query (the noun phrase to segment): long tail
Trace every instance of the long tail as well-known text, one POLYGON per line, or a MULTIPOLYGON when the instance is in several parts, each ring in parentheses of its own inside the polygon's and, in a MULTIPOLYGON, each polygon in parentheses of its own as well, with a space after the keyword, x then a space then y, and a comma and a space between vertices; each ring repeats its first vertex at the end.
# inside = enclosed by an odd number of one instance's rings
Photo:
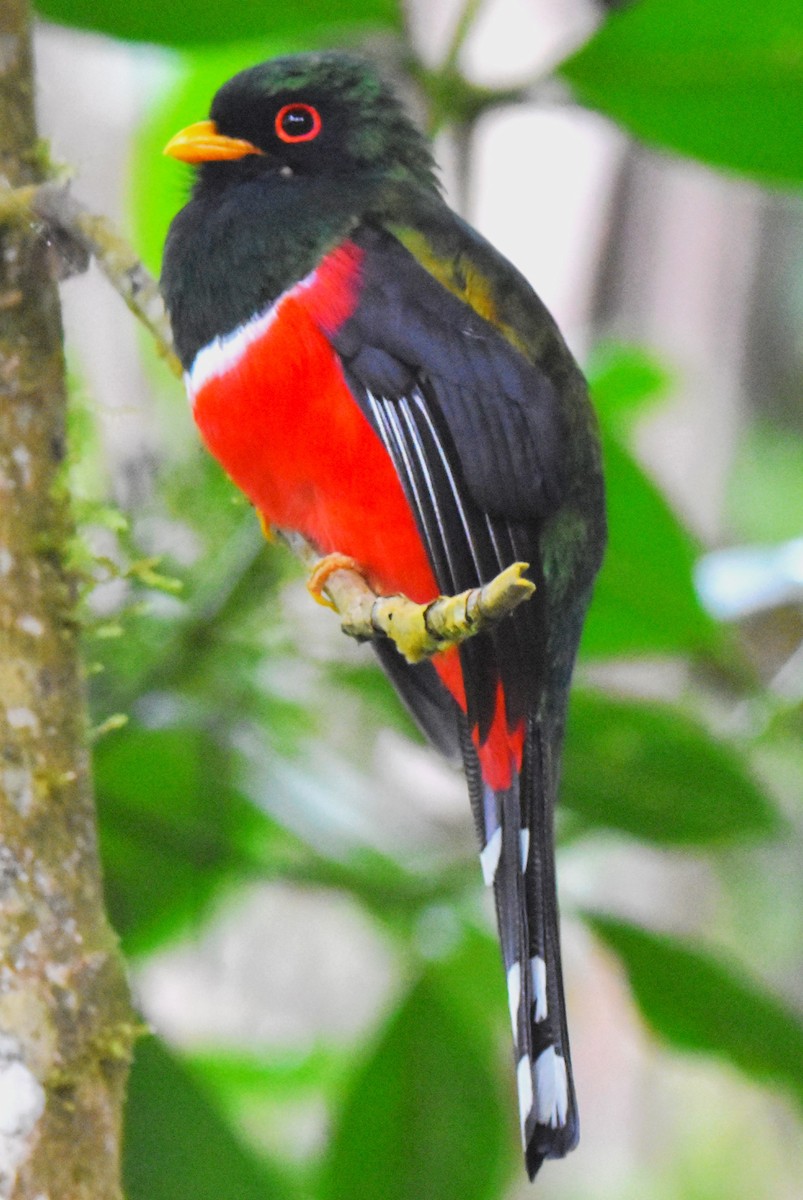
POLYGON ((554 812, 560 735, 535 714, 528 719, 521 770, 508 789, 495 791, 482 781, 476 757, 472 760, 471 747, 464 746, 469 787, 482 848, 480 856, 485 882, 494 888, 499 933, 506 975, 514 1043, 522 1136, 528 1173, 532 1180, 545 1158, 563 1157, 578 1144, 579 1124, 570 1058, 561 966, 554 847, 554 812))

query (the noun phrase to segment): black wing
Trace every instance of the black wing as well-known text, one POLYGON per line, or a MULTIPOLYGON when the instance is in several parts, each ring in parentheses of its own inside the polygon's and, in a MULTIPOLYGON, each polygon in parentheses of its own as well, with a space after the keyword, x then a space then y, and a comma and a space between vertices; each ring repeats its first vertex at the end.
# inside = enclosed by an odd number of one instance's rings
POLYGON ((493 718, 498 682, 503 684, 511 727, 529 712, 541 687, 546 601, 539 543, 540 525, 562 500, 563 430, 554 384, 496 329, 434 279, 400 243, 386 232, 365 228, 353 237, 364 253, 360 299, 356 311, 332 337, 354 393, 391 456, 417 520, 440 590, 452 594, 488 581, 515 560, 527 561, 537 590, 535 600, 522 606, 491 635, 472 639, 460 648, 467 693, 468 719, 483 741, 493 718))

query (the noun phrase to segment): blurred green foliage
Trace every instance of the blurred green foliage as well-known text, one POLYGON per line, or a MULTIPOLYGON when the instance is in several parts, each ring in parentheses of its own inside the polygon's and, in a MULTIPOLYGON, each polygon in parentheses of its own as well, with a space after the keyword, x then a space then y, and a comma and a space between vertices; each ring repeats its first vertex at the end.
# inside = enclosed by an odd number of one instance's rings
POLYGON ((800 515, 803 510, 803 444, 784 429, 763 422, 752 428, 741 444, 731 487, 730 508, 734 527, 746 541, 772 542, 793 538, 800 535, 800 515), (777 503, 778 492, 787 498, 784 504, 777 503))
POLYGON ((304 0, 303 6, 267 3, 262 0, 240 0, 236 3, 213 5, 204 0, 183 0, 179 3, 166 4, 158 0, 141 0, 136 4, 122 4, 117 0, 38 0, 36 7, 43 17, 64 25, 101 32, 114 37, 160 43, 171 47, 204 44, 214 45, 247 38, 286 39, 307 45, 319 37, 353 36, 367 28, 398 29, 401 23, 398 5, 392 0, 304 0))
POLYGON ((775 808, 752 776, 742 751, 732 744, 714 739, 702 724, 674 706, 613 698, 577 687, 573 696, 563 775, 563 805, 587 827, 608 827, 658 845, 704 845, 780 833, 780 822, 775 808))
POLYGON ((413 1195, 421 1200, 459 1200, 468 1195, 484 1198, 495 1196, 506 1173, 508 1124, 496 1062, 483 1039, 474 1037, 473 1030, 430 972, 423 975, 403 998, 365 1062, 356 1071, 336 1123, 322 1177, 320 1195, 326 1200, 348 1200, 356 1194, 368 1200, 405 1200, 413 1195))
MULTIPOLYGON (((295 568, 277 552, 266 551, 252 515, 212 462, 174 438, 175 418, 165 415, 165 464, 157 488, 125 527, 108 520, 99 446, 86 410, 77 405, 73 427, 77 505, 87 537, 102 526, 125 579, 123 606, 87 622, 87 649, 96 721, 124 711, 130 722, 95 747, 96 780, 109 905, 127 952, 138 961, 202 925, 224 897, 251 881, 280 880, 344 892, 381 927, 401 965, 402 980, 374 1037, 355 1054, 321 1045, 293 1064, 276 1055, 178 1055, 153 1039, 140 1045, 127 1109, 126 1176, 129 1199, 284 1197, 488 1200, 520 1167, 507 1063, 507 1015, 498 952, 479 905, 479 875, 472 856, 451 850, 422 865, 320 827, 287 826, 286 813, 342 788, 344 806, 353 776, 348 747, 327 745, 328 768, 322 775, 310 749, 328 736, 333 714, 353 704, 357 760, 386 723, 408 739, 417 736, 381 674, 364 658, 321 663, 282 611, 295 568), (324 1145, 301 1163, 241 1139, 232 1127, 266 1102, 304 1102, 322 1098, 329 1118, 324 1145), (151 553, 147 522, 159 521, 187 551, 163 564, 183 585, 178 596, 161 596, 125 567, 151 553), (432 947, 420 933, 435 922, 449 933, 432 947)), ((671 390, 672 381, 647 352, 631 347, 604 346, 589 365, 607 462, 611 542, 581 651, 587 667, 636 660, 679 660, 692 666, 691 684, 676 705, 625 699, 592 672, 574 695, 567 743, 561 833, 566 842, 624 835, 662 852, 681 847, 727 866, 728 846, 800 839, 800 812, 782 813, 766 764, 787 757, 799 765, 800 708, 769 692, 749 663, 739 631, 718 626, 697 600, 691 575, 701 548, 633 456, 634 421, 671 390), (766 714, 758 732, 735 737, 716 732, 712 694, 766 714)), ((578 97, 653 142, 763 179, 800 180, 803 23, 793 0, 760 10, 744 1, 644 0, 610 15, 587 45, 556 68, 578 97)), ((174 164, 164 164, 160 148, 178 127, 204 116, 213 91, 231 73, 271 53, 382 32, 449 120, 448 76, 423 70, 400 35, 404 15, 392 0, 352 0, 291 6, 182 0, 172 4, 38 0, 42 15, 68 24, 178 48, 176 85, 152 110, 133 153, 134 223, 143 257, 156 268, 167 223, 183 201, 174 164)), ((778 1083, 803 1102, 802 1024, 744 964, 726 968, 714 950, 593 913, 587 925, 622 963, 636 1004, 657 1036, 671 1047, 722 1057, 761 1083, 778 1083)), ((792 532, 789 521, 772 524, 769 480, 749 446, 740 486, 744 530, 792 532)), ((773 453, 794 487, 800 450, 775 438, 773 453)), ((85 566, 103 583, 109 565, 88 555, 85 566)), ((172 391, 164 411, 182 407, 172 391)))
POLYGON ((217 1200, 229 1196, 244 1200, 289 1200, 294 1194, 289 1184, 285 1185, 281 1173, 239 1141, 189 1069, 154 1038, 141 1043, 129 1088, 127 1110, 127 1133, 124 1157, 124 1183, 128 1196, 162 1200, 172 1200, 183 1195, 198 1200, 217 1200))
POLYGON ((745 979, 743 969, 732 963, 726 964, 705 949, 616 920, 590 916, 591 928, 622 958, 637 1001, 651 1026, 671 1043, 686 1049, 716 1053, 749 1074, 787 1087, 803 1108, 803 1075, 799 1067, 803 1057, 803 1028, 798 1014, 745 979))
POLYGON ((558 68, 579 100, 616 119, 647 141, 773 182, 800 183, 803 179, 803 150, 800 139, 800 115, 803 110, 803 28, 798 0, 775 0, 758 11, 752 0, 640 0, 615 13, 593 39, 558 68))

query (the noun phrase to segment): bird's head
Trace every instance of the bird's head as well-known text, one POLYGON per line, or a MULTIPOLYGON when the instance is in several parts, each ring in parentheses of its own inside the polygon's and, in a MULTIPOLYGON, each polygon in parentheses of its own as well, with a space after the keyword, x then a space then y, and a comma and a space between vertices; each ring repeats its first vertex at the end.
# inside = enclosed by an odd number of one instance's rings
POLYGON ((271 60, 240 72, 221 87, 212 103, 209 119, 185 128, 166 145, 166 155, 201 167, 201 183, 225 188, 240 181, 263 178, 277 186, 283 180, 347 181, 351 191, 363 184, 370 195, 387 185, 411 185, 429 190, 435 189, 432 158, 425 139, 405 114, 397 98, 366 61, 340 53, 327 51, 271 60))

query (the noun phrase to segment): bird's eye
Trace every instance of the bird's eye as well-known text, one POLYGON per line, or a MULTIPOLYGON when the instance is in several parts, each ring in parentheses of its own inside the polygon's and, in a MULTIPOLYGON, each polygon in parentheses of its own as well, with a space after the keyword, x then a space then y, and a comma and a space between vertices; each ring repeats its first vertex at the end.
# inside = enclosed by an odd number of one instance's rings
POLYGON ((283 106, 276 116, 275 129, 277 135, 283 142, 292 143, 310 141, 318 135, 322 127, 322 121, 317 109, 310 105, 301 103, 294 103, 283 106))

